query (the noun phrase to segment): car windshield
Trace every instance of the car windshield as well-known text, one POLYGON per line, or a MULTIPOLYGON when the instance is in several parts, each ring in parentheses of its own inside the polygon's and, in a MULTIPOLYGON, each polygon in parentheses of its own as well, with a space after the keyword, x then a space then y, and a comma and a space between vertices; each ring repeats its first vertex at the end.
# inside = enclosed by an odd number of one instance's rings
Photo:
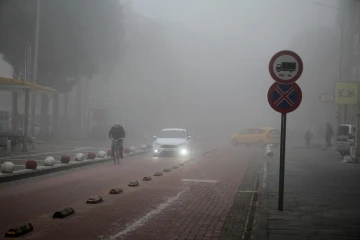
POLYGON ((158 138, 186 138, 186 136, 185 131, 173 130, 164 130, 159 133, 158 138))

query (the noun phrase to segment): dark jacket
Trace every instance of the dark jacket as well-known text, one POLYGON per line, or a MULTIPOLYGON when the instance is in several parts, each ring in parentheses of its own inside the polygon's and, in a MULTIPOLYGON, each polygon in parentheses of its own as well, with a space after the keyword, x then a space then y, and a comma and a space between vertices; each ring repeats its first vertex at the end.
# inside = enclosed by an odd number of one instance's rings
POLYGON ((109 134, 109 138, 111 138, 111 137, 115 139, 116 140, 120 138, 125 138, 125 131, 123 127, 121 126, 114 126, 110 129, 109 134))
POLYGON ((332 126, 329 124, 327 124, 326 129, 325 137, 326 139, 330 139, 334 136, 334 132, 332 126))

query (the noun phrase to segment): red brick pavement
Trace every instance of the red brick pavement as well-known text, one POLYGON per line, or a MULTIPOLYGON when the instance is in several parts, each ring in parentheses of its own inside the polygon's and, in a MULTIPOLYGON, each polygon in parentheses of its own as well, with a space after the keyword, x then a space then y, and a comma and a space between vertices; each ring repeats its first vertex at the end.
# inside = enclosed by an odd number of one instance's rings
POLYGON ((118 184, 124 186, 129 180, 138 180, 144 176, 171 166, 179 162, 175 159, 166 159, 154 160, 149 157, 138 157, 119 166, 105 165, 95 169, 90 169, 65 175, 66 180, 61 176, 51 178, 47 181, 30 182, 16 187, 1 189, 2 194, 0 198, 2 209, 16 209, 16 211, 4 211, 0 216, 0 223, 5 222, 5 229, 21 222, 29 221, 33 223, 35 227, 34 233, 27 235, 27 239, 80 239, 101 239, 100 236, 113 236, 122 231, 128 233, 125 237, 129 239, 217 239, 220 234, 222 225, 232 204, 232 200, 239 184, 246 170, 248 160, 251 154, 249 150, 220 150, 188 164, 161 177, 154 177, 154 181, 147 183, 140 182, 140 187, 131 189, 125 186, 123 195, 108 195, 108 190, 118 184), (55 210, 67 206, 73 206, 77 214, 67 219, 59 220, 51 220, 51 215, 55 210), (99 205, 88 205, 84 204, 88 196, 100 193, 106 201, 99 205), (158 208, 160 204, 168 201, 182 191, 182 193, 175 201, 157 212, 153 213, 148 221, 144 220, 144 216, 153 210, 158 208), (180 182, 185 178, 190 178, 220 180, 218 183, 198 183, 180 182), (141 226, 133 225, 137 221, 141 226))

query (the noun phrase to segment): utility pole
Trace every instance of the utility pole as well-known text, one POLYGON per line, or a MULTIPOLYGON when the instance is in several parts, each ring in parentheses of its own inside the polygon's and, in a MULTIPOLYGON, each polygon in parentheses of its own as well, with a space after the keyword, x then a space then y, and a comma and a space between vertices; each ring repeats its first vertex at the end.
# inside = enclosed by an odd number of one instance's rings
MULTIPOLYGON (((39 43, 40 23, 40 0, 37 0, 36 22, 35 36, 35 40, 33 68, 33 82, 34 84, 37 80, 38 74, 38 61, 39 47, 39 43)), ((31 109, 31 115, 33 120, 30 129, 30 131, 33 135, 34 133, 34 128, 36 113, 36 100, 37 98, 35 93, 34 92, 32 96, 31 109)))

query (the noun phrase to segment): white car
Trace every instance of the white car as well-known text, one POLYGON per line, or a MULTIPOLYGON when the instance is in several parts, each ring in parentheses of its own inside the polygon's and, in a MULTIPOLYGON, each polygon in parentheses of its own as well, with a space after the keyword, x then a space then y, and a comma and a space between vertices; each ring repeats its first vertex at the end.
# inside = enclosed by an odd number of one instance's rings
POLYGON ((186 131, 185 129, 173 128, 168 128, 170 129, 165 129, 161 130, 157 136, 154 136, 155 141, 153 143, 153 156, 159 156, 162 154, 169 154, 177 156, 187 156, 189 155, 191 150, 189 141, 191 138, 191 136, 188 136, 186 131))

